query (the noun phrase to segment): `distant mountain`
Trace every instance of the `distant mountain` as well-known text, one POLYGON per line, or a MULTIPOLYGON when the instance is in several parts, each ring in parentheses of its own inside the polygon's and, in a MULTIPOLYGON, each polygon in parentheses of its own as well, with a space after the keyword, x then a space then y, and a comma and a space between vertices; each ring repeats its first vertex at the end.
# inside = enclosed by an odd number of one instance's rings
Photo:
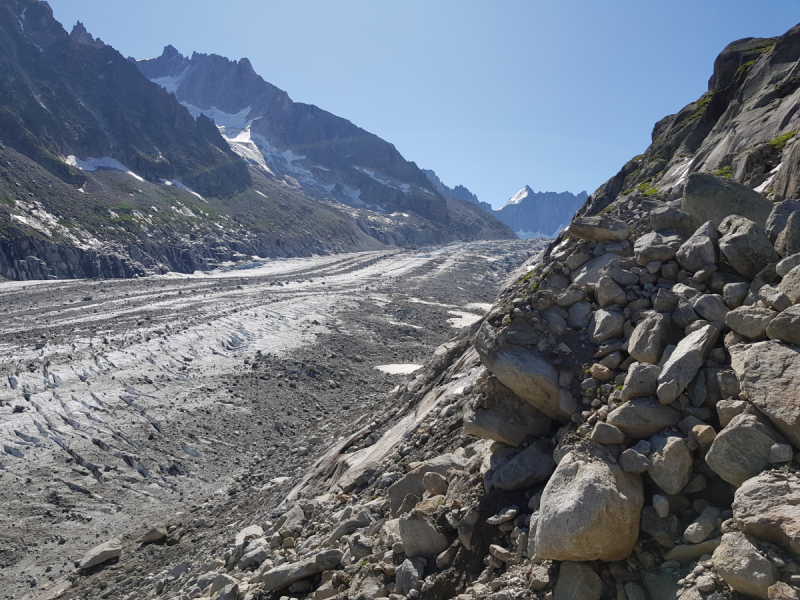
POLYGON ((439 192, 444 195, 466 201, 480 206, 487 212, 492 213, 492 208, 490 204, 479 200, 478 197, 467 188, 462 185, 456 185, 454 189, 445 185, 433 170, 427 169, 422 169, 423 172, 439 192))
POLYGON ((510 227, 521 238, 554 237, 565 227, 569 224, 574 214, 584 203, 589 195, 584 191, 576 195, 569 192, 535 192, 527 185, 516 194, 510 198, 502 208, 494 211, 497 218, 510 227))
POLYGON ((138 64, 92 36, 80 22, 69 33, 55 20, 48 2, 33 0, 0 0, 0 277, 19 280, 64 277, 125 277, 175 271, 207 270, 227 262, 264 257, 379 249, 386 245, 437 244, 461 239, 513 239, 513 232, 473 204, 440 194, 415 164, 405 160, 392 145, 346 121, 312 106, 292 102, 287 95, 257 76, 246 58, 236 63, 217 56, 195 55, 188 59, 169 46, 161 57, 138 64))

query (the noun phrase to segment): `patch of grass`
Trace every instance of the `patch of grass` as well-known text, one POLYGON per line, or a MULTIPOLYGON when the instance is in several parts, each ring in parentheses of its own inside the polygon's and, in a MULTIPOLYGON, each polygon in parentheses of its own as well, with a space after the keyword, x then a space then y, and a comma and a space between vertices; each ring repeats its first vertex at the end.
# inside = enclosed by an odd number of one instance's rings
POLYGON ((640 154, 630 159, 633 161, 639 161, 644 159, 646 155, 644 154, 640 154))
POLYGON ((728 178, 732 178, 733 173, 731 166, 726 166, 719 169, 713 173, 714 175, 728 178))
POLYGON ((687 117, 686 121, 690 121, 699 118, 706 111, 707 107, 710 103, 713 95, 707 92, 697 100, 694 104, 697 105, 697 110, 691 115, 687 117))
POLYGON ((658 192, 657 187, 651 185, 649 181, 638 185, 635 189, 644 195, 650 197, 655 196, 658 192))
POLYGON ((744 77, 752 66, 755 64, 755 60, 751 60, 741 65, 737 70, 735 76, 736 78, 744 77))
POLYGON ((790 139, 794 138, 797 133, 797 130, 792 130, 780 136, 779 136, 768 142, 768 143, 774 150, 781 151, 785 147, 790 139))
POLYGON ((777 38, 768 38, 763 41, 763 44, 753 49, 758 53, 763 54, 771 50, 776 44, 777 38))
POLYGON ((595 216, 599 216, 604 214, 608 214, 612 212, 613 210, 613 205, 609 205, 595 214, 595 216))

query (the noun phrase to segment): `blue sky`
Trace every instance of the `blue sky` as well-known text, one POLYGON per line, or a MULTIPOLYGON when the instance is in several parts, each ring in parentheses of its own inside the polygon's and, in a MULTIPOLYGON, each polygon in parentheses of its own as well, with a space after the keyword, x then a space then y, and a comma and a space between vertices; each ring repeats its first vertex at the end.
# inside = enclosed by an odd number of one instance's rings
POLYGON ((226 0, 49 0, 57 18, 69 31, 76 20, 127 56, 142 58, 159 55, 168 43, 183 53, 216 53, 235 60, 247 56, 261 77, 287 91, 293 100, 313 104, 345 118, 395 144, 401 153, 422 167, 434 169, 448 186, 462 184, 497 208, 526 184, 539 191, 593 191, 648 145, 654 123, 700 96, 706 89, 716 55, 730 42, 740 38, 778 36, 800 21, 800 0, 575 0, 478 2, 470 0, 387 1, 375 0, 226 0))

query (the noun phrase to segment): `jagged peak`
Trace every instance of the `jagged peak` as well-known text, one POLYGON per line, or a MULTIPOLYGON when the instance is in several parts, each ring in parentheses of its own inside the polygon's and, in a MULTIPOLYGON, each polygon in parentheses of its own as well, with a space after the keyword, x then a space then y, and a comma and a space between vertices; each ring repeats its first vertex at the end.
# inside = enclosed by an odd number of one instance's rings
POLYGON ((169 45, 165 46, 162 52, 161 57, 168 60, 178 59, 182 60, 184 57, 173 45, 169 44, 169 45))
POLYGON ((526 198, 530 195, 534 194, 533 190, 531 189, 529 185, 525 185, 524 187, 507 201, 506 206, 511 205, 519 204, 526 198))
POLYGON ((94 38, 88 31, 81 21, 77 21, 70 34, 70 38, 76 43, 96 48, 101 48, 105 46, 104 42, 99 38, 94 38))

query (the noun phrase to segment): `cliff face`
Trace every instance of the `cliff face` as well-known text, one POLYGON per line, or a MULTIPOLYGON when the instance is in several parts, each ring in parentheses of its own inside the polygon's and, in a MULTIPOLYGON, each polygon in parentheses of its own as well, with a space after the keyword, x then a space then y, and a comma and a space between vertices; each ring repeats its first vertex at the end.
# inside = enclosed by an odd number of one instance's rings
POLYGON ((797 197, 800 193, 800 147, 795 142, 795 135, 800 126, 800 116, 797 109, 800 98, 800 25, 778 38, 765 39, 749 38, 733 42, 716 59, 707 92, 675 114, 664 118, 654 126, 651 146, 641 155, 635 157, 591 196, 581 214, 593 214, 620 196, 635 194, 657 195, 670 199, 680 198, 690 174, 698 172, 717 174, 746 185, 774 200, 797 197))
POLYGON ((534 192, 529 186, 525 186, 502 207, 494 212, 498 219, 506 224, 522 238, 541 237, 555 237, 570 221, 575 213, 587 199, 588 194, 584 191, 576 195, 568 192, 534 192))

